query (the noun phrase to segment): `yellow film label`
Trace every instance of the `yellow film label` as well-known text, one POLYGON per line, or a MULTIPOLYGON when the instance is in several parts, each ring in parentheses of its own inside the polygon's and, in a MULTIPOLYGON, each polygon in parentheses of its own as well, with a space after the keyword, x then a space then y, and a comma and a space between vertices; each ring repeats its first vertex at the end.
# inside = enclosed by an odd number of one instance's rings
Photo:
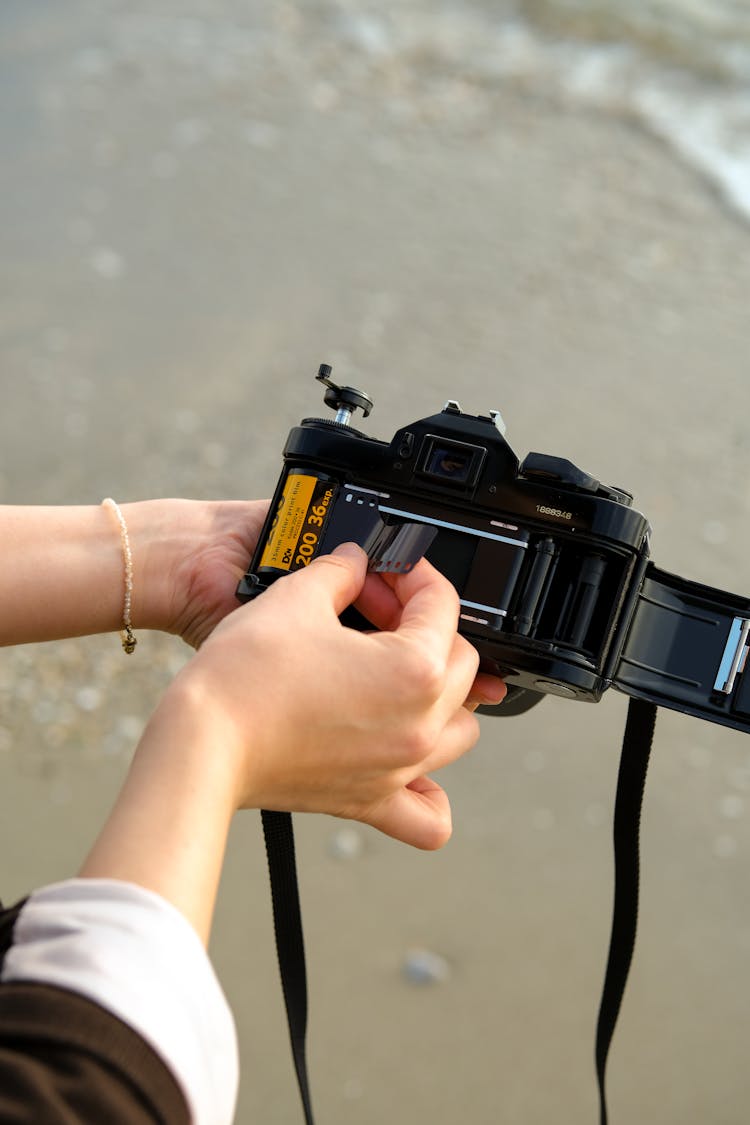
POLYGON ((308 564, 317 553, 322 535, 337 489, 333 482, 322 480, 316 476, 293 470, 288 475, 267 542, 260 561, 260 567, 270 567, 291 572, 308 564))

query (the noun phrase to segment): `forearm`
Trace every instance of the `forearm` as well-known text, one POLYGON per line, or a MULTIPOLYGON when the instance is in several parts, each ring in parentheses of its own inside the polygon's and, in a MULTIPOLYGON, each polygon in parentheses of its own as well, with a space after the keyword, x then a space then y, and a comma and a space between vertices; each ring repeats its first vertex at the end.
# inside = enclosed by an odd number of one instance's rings
MULTIPOLYGON (((0 642, 4 645, 48 640, 116 630, 122 626, 124 597, 124 559, 119 524, 113 511, 99 505, 47 507, 0 506, 0 606, 0 642)), ((132 546, 133 564, 132 620, 144 627, 153 627, 146 617, 154 611, 145 599, 146 587, 143 545, 158 536, 158 512, 152 503, 123 505, 132 546)))
POLYGON ((209 720, 200 701, 178 687, 173 687, 149 724, 139 744, 127 779, 108 819, 80 872, 81 877, 115 879, 136 884, 160 895, 179 910, 207 944, 230 822, 238 801, 236 791, 237 757, 230 730, 217 729, 209 720))
POLYGON ((124 584, 122 551, 119 532, 113 514, 100 507, 28 507, 2 506, 0 510, 0 600, 0 644, 12 644, 74 636, 118 628, 122 620, 124 584))

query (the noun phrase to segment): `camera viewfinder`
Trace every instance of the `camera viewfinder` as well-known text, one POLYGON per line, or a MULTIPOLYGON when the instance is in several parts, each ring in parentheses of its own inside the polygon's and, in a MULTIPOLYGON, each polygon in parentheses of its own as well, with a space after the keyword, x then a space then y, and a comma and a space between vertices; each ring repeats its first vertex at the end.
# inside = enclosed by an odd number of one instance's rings
POLYGON ((484 448, 466 443, 452 441, 432 435, 426 436, 419 464, 419 473, 442 485, 451 485, 466 489, 473 488, 477 480, 485 454, 484 448))

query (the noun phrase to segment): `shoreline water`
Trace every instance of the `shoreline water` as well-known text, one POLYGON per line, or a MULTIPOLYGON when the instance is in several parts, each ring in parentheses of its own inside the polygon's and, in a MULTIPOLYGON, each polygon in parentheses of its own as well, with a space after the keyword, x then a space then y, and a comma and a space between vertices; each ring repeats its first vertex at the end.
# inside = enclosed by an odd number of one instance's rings
POLYGON ((49 82, 42 96, 46 113, 64 113, 68 85, 75 101, 75 84, 105 91, 126 71, 157 87, 157 68, 165 66, 189 76, 191 69, 214 85, 248 90, 263 71, 299 88, 306 84, 322 108, 332 109, 349 95, 370 96, 390 110, 395 129, 415 114, 434 114, 468 127, 486 128, 493 111, 493 94, 509 90, 546 98, 573 111, 589 111, 636 122, 714 187, 743 222, 750 222, 750 20, 731 3, 695 4, 686 12, 670 0, 640 0, 624 10, 612 0, 536 0, 520 7, 510 2, 489 8, 480 0, 436 7, 421 0, 374 5, 326 0, 309 7, 287 3, 269 12, 253 7, 240 17, 230 0, 207 9, 199 3, 188 14, 168 4, 159 12, 137 11, 114 0, 95 40, 75 51, 61 86, 49 82))
POLYGON ((666 12, 674 21, 648 19, 648 4, 629 7, 585 2, 571 5, 554 2, 531 4, 525 17, 513 8, 503 17, 485 12, 481 4, 448 7, 436 12, 418 2, 383 13, 382 6, 366 15, 351 8, 333 22, 343 42, 377 71, 386 64, 408 70, 414 61, 451 75, 450 81, 474 85, 476 115, 483 95, 490 100, 493 87, 521 90, 577 110, 587 110, 635 121, 715 187, 743 221, 750 222, 750 25, 733 9, 725 9, 725 22, 694 9, 692 27, 687 13, 666 12), (735 23, 740 39, 731 37, 735 23))

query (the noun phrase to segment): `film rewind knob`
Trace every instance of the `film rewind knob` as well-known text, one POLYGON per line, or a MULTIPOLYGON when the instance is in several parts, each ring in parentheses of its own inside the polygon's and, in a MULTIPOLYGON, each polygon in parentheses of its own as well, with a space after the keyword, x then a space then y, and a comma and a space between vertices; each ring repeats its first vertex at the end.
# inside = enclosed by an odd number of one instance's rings
POLYGON ((341 424, 348 425, 355 410, 361 408, 364 418, 368 417, 373 407, 373 401, 366 393, 349 386, 340 387, 332 381, 330 377, 332 370, 331 365, 321 364, 316 379, 324 384, 326 388, 324 399, 326 405, 336 412, 336 422, 341 424))

